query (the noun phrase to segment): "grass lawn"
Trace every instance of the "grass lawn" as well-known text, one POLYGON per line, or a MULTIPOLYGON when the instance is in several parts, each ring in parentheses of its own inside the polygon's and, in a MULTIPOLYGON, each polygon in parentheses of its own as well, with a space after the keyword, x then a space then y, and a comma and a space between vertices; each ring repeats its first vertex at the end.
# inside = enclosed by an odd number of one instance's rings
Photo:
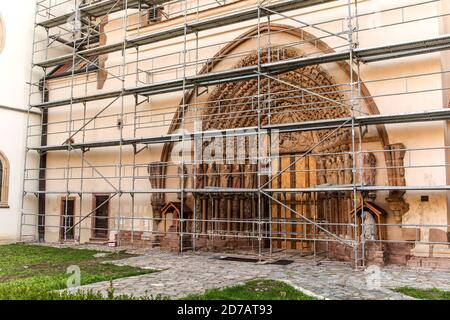
MULTIPOLYGON (((121 252, 113 253, 108 253, 98 256, 100 252, 86 249, 56 248, 35 245, 16 244, 0 246, 0 300, 16 300, 20 299, 35 300, 69 300, 138 299, 130 296, 114 296, 113 288, 105 298, 98 292, 84 292, 66 293, 54 292, 58 290, 67 288, 67 279, 72 275, 67 273, 67 268, 71 266, 79 266, 81 273, 81 285, 150 273, 155 271, 126 266, 116 266, 106 262, 131 257, 132 255, 121 252)), ((253 300, 312 300, 315 299, 306 295, 287 284, 279 281, 269 280, 254 280, 241 285, 220 289, 209 290, 202 294, 190 295, 185 298, 191 300, 240 300, 244 299, 253 300)), ((162 299, 163 297, 144 296, 139 299, 162 299)))
POLYGON ((283 282, 272 280, 254 280, 243 284, 221 289, 211 289, 202 294, 190 295, 183 299, 192 300, 315 300, 315 298, 309 296, 297 290, 293 287, 283 282))
MULTIPOLYGON (((63 294, 51 291, 66 288, 68 278, 72 275, 66 273, 68 267, 74 265, 80 267, 81 277, 80 281, 82 285, 154 272, 154 270, 148 270, 127 266, 117 266, 103 262, 126 258, 133 255, 120 252, 116 253, 107 253, 106 256, 94 257, 100 252, 92 250, 64 248, 63 249, 31 245, 16 244, 0 246, 0 300, 13 299, 103 299, 100 294, 92 292, 85 293, 63 294)), ((117 297, 117 299, 125 299, 131 297, 117 297)))
POLYGON ((404 288, 398 288, 393 291, 395 291, 418 299, 427 300, 450 300, 450 291, 446 291, 438 289, 419 289, 407 287, 402 287, 404 288))

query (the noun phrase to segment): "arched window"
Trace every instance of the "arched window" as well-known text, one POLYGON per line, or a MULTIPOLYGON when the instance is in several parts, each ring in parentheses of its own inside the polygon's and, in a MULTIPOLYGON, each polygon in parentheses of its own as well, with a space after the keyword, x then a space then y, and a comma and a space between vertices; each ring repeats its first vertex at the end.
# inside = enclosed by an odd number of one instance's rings
POLYGON ((5 155, 1 152, 0 153, 0 208, 4 208, 8 207, 8 201, 9 181, 9 163, 5 155))

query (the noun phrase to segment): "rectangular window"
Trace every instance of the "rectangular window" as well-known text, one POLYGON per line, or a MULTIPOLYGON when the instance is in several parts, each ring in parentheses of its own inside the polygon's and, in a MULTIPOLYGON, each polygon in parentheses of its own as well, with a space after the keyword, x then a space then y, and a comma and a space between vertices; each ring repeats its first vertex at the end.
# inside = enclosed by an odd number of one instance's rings
POLYGON ((67 199, 63 198, 61 202, 61 217, 60 240, 74 240, 75 233, 74 230, 75 207, 75 199, 67 199))
POLYGON ((109 201, 110 195, 94 195, 94 211, 95 209, 93 220, 93 238, 98 239, 107 239, 109 235, 109 201))

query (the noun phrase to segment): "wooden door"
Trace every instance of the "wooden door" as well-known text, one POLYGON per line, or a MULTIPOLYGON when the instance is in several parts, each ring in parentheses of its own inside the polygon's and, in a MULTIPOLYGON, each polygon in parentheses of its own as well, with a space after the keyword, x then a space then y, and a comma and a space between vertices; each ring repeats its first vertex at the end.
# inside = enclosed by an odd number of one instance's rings
POLYGON ((94 211, 93 234, 93 238, 103 239, 107 239, 109 234, 109 195, 96 195, 95 198, 94 205, 95 213, 94 211))
MULTIPOLYGON (((273 196, 285 205, 272 201, 272 233, 274 238, 273 245, 274 248, 306 250, 310 250, 310 238, 314 231, 312 226, 303 219, 302 216, 311 219, 315 219, 316 203, 314 193, 304 192, 298 192, 294 193, 279 193, 273 196)), ((273 171, 275 176, 272 186, 275 188, 306 188, 316 186, 316 165, 314 159, 310 157, 303 157, 299 155, 284 155, 278 159, 278 167, 273 171)))
POLYGON ((75 199, 62 199, 61 204, 61 220, 60 236, 60 240, 74 240, 75 231, 74 226, 75 208, 75 199))

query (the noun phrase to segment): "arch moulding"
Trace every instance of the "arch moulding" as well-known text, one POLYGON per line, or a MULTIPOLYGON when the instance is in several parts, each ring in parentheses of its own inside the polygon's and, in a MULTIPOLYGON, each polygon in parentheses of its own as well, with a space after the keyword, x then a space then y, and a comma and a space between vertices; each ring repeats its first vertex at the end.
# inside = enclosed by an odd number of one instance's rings
MULTIPOLYGON (((224 56, 230 55, 233 51, 245 42, 251 37, 270 32, 283 33, 293 36, 304 42, 314 46, 324 53, 331 53, 335 51, 324 42, 306 31, 300 30, 293 30, 290 26, 278 24, 265 24, 260 26, 259 31, 257 26, 251 29, 232 41, 214 55, 207 64, 203 66, 199 74, 211 73, 224 56)), ((386 163, 388 186, 401 186, 405 185, 403 164, 404 152, 404 145, 399 143, 390 145, 388 133, 384 125, 377 125, 376 128, 378 138, 381 145, 386 151, 384 157, 386 163)), ((405 192, 401 191, 391 191, 386 199, 387 203, 397 219, 401 220, 401 216, 409 210, 409 206, 405 201, 403 197, 405 192)), ((168 130, 168 134, 174 133, 180 126, 182 115, 187 111, 195 93, 193 90, 186 92, 173 118, 170 126, 168 130), (182 105, 185 100, 185 106, 182 105)), ((361 93, 362 99, 367 110, 371 114, 380 114, 379 110, 368 89, 362 81, 361 84, 361 93)), ((349 79, 352 72, 353 79, 358 79, 358 75, 354 70, 350 71, 349 63, 343 61, 335 63, 339 69, 349 79)), ((161 163, 167 163, 170 158, 170 154, 174 145, 172 141, 164 145, 161 156, 161 163)), ((164 178, 159 183, 162 188, 166 187, 166 182, 164 178)), ((167 169, 164 167, 162 170, 164 175, 167 169)), ((166 202, 162 198, 158 202, 166 202)))

